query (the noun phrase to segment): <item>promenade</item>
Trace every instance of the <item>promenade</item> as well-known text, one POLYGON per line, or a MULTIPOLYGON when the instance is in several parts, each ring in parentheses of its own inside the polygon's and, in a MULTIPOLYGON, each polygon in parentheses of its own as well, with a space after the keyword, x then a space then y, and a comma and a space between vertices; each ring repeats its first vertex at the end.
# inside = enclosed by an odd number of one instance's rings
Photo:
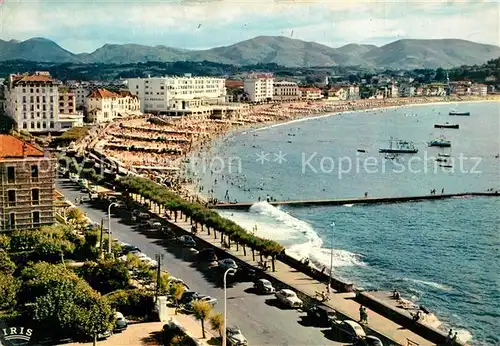
MULTIPOLYGON (((284 205, 294 207, 317 206, 330 206, 352 204, 368 204, 391 203, 396 203, 431 200, 437 200, 455 198, 480 197, 496 197, 500 196, 500 191, 493 192, 470 192, 450 194, 433 194, 417 196, 387 197, 368 197, 344 199, 311 200, 301 200, 279 201, 269 201, 268 203, 274 206, 280 206, 284 205)), ((220 203, 208 205, 210 208, 223 209, 247 209, 252 206, 255 202, 242 202, 238 203, 220 203)))
MULTIPOLYGON (((377 334, 382 335, 396 345, 418 345, 420 346, 435 345, 433 342, 429 341, 387 318, 367 308, 368 318, 368 322, 365 329, 372 330, 377 334)), ((278 260, 275 260, 275 272, 267 271, 266 274, 282 282, 291 287, 299 293, 313 298, 318 291, 323 291, 327 289, 326 285, 316 280, 278 260)), ((355 321, 359 321, 359 312, 360 304, 353 300, 354 293, 330 293, 331 299, 325 304, 334 309, 346 317, 355 321)), ((251 251, 247 249, 245 256, 242 246, 237 250, 234 244, 228 249, 221 246, 220 238, 215 239, 212 231, 210 236, 206 230, 196 234, 197 237, 218 248, 225 251, 232 256, 252 266, 257 266, 260 255, 256 250, 255 261, 253 260, 251 251)), ((177 222, 168 221, 187 232, 191 232, 191 224, 179 217, 177 222)), ((133 195, 134 200, 139 201, 140 197, 137 195, 133 195)), ((152 212, 158 215, 158 211, 153 207, 152 212)))

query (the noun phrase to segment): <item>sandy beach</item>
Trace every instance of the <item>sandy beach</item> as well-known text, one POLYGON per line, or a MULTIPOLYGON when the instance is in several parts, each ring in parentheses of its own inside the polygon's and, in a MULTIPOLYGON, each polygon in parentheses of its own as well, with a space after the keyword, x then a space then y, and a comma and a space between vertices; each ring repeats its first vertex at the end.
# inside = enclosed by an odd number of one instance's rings
POLYGON ((157 117, 150 115, 111 123, 92 134, 93 138, 84 140, 92 149, 109 158, 113 158, 122 167, 134 173, 141 174, 161 183, 166 182, 185 197, 202 201, 207 199, 201 196, 209 193, 201 191, 196 182, 184 176, 180 170, 190 153, 203 151, 209 148, 214 140, 232 131, 250 129, 255 131, 285 124, 350 112, 380 110, 421 105, 446 104, 454 105, 463 102, 499 102, 500 95, 492 95, 487 97, 431 97, 357 100, 347 101, 328 100, 275 103, 256 105, 244 105, 222 119, 195 116, 173 117, 157 117), (151 117, 157 120, 152 122, 151 117))

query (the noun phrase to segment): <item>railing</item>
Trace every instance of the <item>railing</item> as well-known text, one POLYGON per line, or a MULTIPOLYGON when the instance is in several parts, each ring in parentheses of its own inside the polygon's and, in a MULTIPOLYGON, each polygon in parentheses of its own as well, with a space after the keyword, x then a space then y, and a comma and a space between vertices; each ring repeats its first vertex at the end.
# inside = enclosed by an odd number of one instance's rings
POLYGON ((413 341, 409 339, 407 339, 407 346, 419 346, 419 345, 418 343, 413 341))

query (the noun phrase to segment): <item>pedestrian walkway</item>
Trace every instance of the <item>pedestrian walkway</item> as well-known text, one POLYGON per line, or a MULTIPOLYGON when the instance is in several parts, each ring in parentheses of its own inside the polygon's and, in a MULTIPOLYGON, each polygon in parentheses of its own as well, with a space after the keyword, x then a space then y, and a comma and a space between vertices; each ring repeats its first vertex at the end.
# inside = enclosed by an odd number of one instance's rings
MULTIPOLYGON (((420 336, 389 319, 367 308, 368 322, 365 326, 397 344, 405 346, 409 344, 421 346, 429 346, 435 344, 420 336)), ((308 296, 315 297, 316 292, 321 292, 327 289, 326 285, 316 280, 278 260, 275 260, 275 272, 269 271, 265 273, 284 283, 298 291, 308 296)), ((220 238, 220 233, 215 240, 213 230, 209 236, 207 230, 202 231, 204 232, 199 231, 196 236, 236 257, 240 260, 253 266, 257 266, 257 262, 260 258, 258 251, 255 251, 255 261, 252 257, 252 252, 247 247, 245 256, 243 246, 237 246, 233 243, 230 249, 222 248, 220 238)), ((351 295, 343 293, 331 293, 331 298, 326 304, 340 313, 355 321, 359 321, 359 312, 360 304, 353 300, 351 295)), ((177 221, 168 220, 189 233, 191 230, 191 223, 185 222, 183 217, 179 217, 177 221)), ((158 210, 152 210, 152 212, 158 214, 158 210)), ((138 196, 134 195, 134 199, 139 200, 138 196)))

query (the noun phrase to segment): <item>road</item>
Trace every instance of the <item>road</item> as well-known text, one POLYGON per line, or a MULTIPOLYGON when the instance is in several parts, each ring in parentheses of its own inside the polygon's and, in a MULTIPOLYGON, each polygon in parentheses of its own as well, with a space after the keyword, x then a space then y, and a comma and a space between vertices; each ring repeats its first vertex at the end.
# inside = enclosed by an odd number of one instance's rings
MULTIPOLYGON (((302 317, 304 313, 292 310, 283 309, 276 307, 271 296, 261 296, 248 292, 253 283, 239 283, 227 289, 227 303, 228 325, 235 325, 239 326, 251 345, 343 345, 325 338, 325 330, 310 325, 302 317)), ((124 242, 138 246, 142 252, 153 258, 158 254, 163 254, 162 269, 166 270, 173 276, 183 279, 189 286, 191 290, 217 298, 218 302, 215 307, 216 311, 223 312, 223 305, 224 293, 220 286, 220 273, 217 268, 199 268, 191 262, 183 260, 184 254, 175 246, 165 243, 156 232, 148 232, 143 229, 138 229, 136 225, 130 224, 126 212, 112 209, 111 229, 114 237, 124 242)), ((107 209, 105 204, 92 204, 86 202, 79 206, 92 221, 99 222, 104 219, 107 226, 107 209)), ((77 185, 66 179, 61 179, 56 182, 57 189, 70 201, 75 201, 75 198, 85 196, 79 190, 77 185)))

